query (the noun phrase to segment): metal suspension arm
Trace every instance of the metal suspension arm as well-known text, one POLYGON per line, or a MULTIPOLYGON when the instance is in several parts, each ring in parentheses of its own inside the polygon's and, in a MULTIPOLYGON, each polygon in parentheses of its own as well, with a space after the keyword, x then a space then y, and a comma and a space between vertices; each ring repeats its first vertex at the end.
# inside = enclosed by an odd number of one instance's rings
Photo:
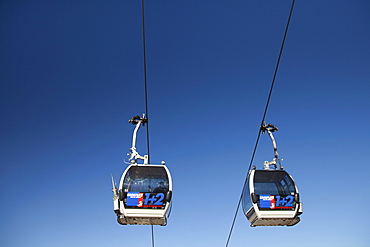
POLYGON ((278 128, 275 126, 271 124, 266 125, 265 121, 261 127, 261 129, 263 135, 266 130, 272 142, 272 144, 274 152, 274 156, 273 160, 269 162, 267 161, 265 161, 264 165, 264 169, 268 170, 270 165, 274 165, 274 166, 276 170, 276 164, 279 159, 278 158, 279 154, 278 153, 276 142, 274 137, 272 133, 275 131, 278 131, 278 128))
POLYGON ((136 140, 137 132, 141 125, 141 124, 146 125, 144 124, 148 122, 148 119, 146 118, 144 113, 142 117, 139 116, 135 116, 128 120, 129 123, 136 124, 136 126, 133 133, 132 143, 132 147, 130 149, 130 153, 127 155, 131 155, 130 156, 129 160, 133 163, 137 163, 137 160, 140 159, 144 160, 144 164, 147 164, 148 162, 148 155, 142 156, 136 151, 136 140))

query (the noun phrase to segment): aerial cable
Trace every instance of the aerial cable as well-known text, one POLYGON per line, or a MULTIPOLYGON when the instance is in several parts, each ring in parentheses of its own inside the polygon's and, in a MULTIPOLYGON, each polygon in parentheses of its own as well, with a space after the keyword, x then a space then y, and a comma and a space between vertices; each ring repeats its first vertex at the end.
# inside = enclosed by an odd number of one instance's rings
MULTIPOLYGON (((146 46, 145 25, 145 13, 144 11, 145 7, 144 0, 142 0, 142 30, 143 50, 143 54, 144 84, 144 90, 145 106, 146 118, 149 119, 148 99, 147 78, 146 54, 146 46)), ((150 152, 149 131, 149 121, 147 121, 146 126, 146 138, 147 146, 148 162, 150 165, 150 152)), ((151 233, 152 247, 156 246, 155 245, 154 238, 154 227, 155 226, 151 225, 151 233)))
POLYGON ((152 243, 152 247, 154 247, 154 242, 155 244, 154 237, 154 229, 153 225, 151 225, 151 229, 152 243))
MULTIPOLYGON (((145 28, 144 8, 144 0, 142 0, 142 28, 143 48, 143 54, 144 82, 144 92, 145 106, 146 118, 149 119, 148 99, 147 80, 147 75, 146 56, 146 47, 145 28)), ((147 152, 148 156, 148 163, 150 163, 150 152, 149 133, 149 124, 147 121, 146 130, 147 152)))
POLYGON ((231 236, 235 223, 237 215, 239 209, 243 194, 243 190, 247 182, 249 174, 254 158, 258 145, 261 133, 261 128, 264 124, 269 105, 274 86, 276 77, 278 70, 286 38, 290 22, 294 7, 295 1, 296 0, 292 0, 292 2, 289 15, 284 34, 281 46, 274 73, 270 89, 265 107, 259 130, 253 151, 248 169, 248 172, 244 182, 241 194, 238 203, 234 216, 231 228, 227 239, 226 246, 227 247, 229 243, 231 236))

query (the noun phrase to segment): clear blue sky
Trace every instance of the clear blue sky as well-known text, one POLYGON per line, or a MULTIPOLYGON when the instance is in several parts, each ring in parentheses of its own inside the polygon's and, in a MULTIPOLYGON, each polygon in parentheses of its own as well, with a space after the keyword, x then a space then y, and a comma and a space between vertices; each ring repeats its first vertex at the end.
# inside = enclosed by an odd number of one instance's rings
MULTIPOLYGON (((0 109, 1 113, 0 164, 0 245, 10 247, 151 246, 151 226, 122 226, 118 224, 112 206, 110 174, 114 173, 118 179, 127 165, 123 163, 130 148, 133 126, 127 123, 128 119, 145 111, 143 88, 143 55, 141 29, 141 0, 109 1, 1 0, 0 5, 0 109)), ((166 227, 154 226, 156 247, 184 247, 225 246, 258 131, 291 4, 290 0, 249 1, 231 0, 146 1, 147 72, 149 103, 151 162, 156 163, 165 160, 173 176, 174 188, 172 213, 166 227)), ((298 184, 304 208, 301 222, 295 227, 250 228, 245 216, 239 211, 229 247, 271 245, 278 246, 369 246, 369 181, 370 69, 370 2, 365 0, 325 0, 303 1, 297 0, 266 121, 279 127, 276 137, 280 156, 287 171, 291 173, 298 184)), ((253 164, 262 169, 263 160, 271 160, 273 153, 268 135, 262 135, 253 164)), ((138 138, 138 151, 145 155, 145 129, 141 129, 138 138)))

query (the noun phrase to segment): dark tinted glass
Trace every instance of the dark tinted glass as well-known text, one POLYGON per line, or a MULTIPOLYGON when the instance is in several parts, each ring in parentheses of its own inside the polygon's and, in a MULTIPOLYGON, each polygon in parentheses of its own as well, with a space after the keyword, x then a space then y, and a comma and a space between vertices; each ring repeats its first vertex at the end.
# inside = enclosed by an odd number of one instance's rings
POLYGON ((125 192, 164 192, 168 191, 168 176, 166 171, 164 167, 136 166, 132 166, 126 174, 124 182, 124 188, 123 188, 125 192))
POLYGON ((285 171, 274 171, 256 170, 254 178, 254 186, 255 194, 262 194, 281 195, 283 196, 296 194, 295 188, 293 180, 290 177, 285 171))

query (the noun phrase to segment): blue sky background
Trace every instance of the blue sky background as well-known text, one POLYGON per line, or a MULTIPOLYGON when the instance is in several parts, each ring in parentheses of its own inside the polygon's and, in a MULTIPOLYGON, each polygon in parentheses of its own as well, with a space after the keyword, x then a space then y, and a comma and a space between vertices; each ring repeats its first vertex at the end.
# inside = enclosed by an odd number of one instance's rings
MULTIPOLYGON (((28 246, 151 246, 151 226, 122 226, 118 224, 112 206, 110 173, 119 178, 126 166, 123 162, 131 145, 133 126, 127 123, 128 119, 145 111, 143 88, 143 56, 141 26, 141 1, 53 1, 16 1, 2 0, 0 4, 0 108, 1 112, 0 167, 0 245, 9 247, 28 246)), ((151 162, 157 163, 164 159, 172 174, 174 185, 172 213, 166 227, 154 226, 156 246, 196 247, 225 245, 242 188, 261 120, 289 12, 291 1, 226 1, 158 0, 146 2, 147 74, 149 102, 151 162)), ((370 1, 328 0, 301 1, 297 0, 266 121, 279 127, 276 137, 280 156, 286 169, 297 182, 305 208, 300 223, 294 227, 251 227, 240 210, 229 246, 239 246, 271 244, 275 246, 369 246, 369 187, 370 61, 370 1)), ((273 154, 268 135, 262 135, 253 164, 262 169, 263 160, 272 160, 273 154)), ((138 136, 138 152, 146 154, 145 131, 142 127, 138 136)))

